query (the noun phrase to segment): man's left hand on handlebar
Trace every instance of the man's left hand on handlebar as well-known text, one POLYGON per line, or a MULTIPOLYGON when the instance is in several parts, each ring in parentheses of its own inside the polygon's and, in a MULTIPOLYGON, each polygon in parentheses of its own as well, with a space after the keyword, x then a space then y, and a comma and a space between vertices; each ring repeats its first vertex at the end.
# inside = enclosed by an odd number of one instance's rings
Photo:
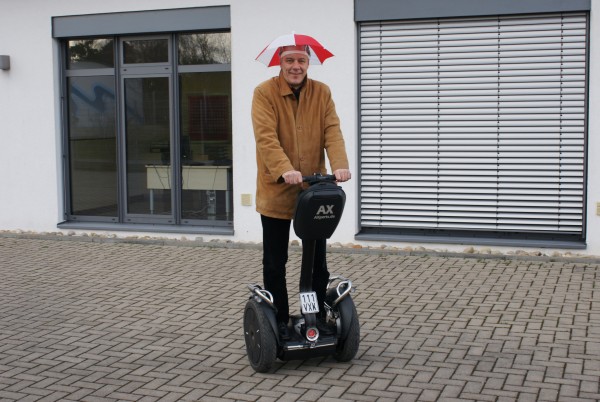
POLYGON ((286 172, 282 175, 282 177, 285 183, 290 184, 301 184, 302 182, 302 176, 301 172, 293 170, 286 172))
POLYGON ((336 178, 337 183, 338 182, 343 182, 347 181, 351 179, 351 173, 349 169, 338 169, 333 172, 336 178))

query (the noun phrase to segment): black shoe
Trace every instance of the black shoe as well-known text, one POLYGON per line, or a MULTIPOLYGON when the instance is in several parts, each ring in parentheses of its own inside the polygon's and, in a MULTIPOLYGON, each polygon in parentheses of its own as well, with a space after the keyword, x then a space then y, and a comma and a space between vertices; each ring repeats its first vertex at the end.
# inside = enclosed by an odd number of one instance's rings
POLYGON ((336 332, 334 326, 330 324, 326 321, 326 319, 320 317, 318 318, 317 319, 317 328, 322 335, 334 335, 336 332))
POLYGON ((284 340, 288 340, 290 339, 290 335, 287 323, 286 323, 282 321, 278 323, 278 330, 280 339, 284 340))

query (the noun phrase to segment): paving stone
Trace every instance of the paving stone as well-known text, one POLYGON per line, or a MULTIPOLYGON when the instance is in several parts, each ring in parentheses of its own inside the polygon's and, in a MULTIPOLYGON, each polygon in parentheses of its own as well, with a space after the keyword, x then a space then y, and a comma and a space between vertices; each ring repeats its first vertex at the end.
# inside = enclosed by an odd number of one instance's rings
MULTIPOLYGON (((351 363, 339 363, 330 357, 277 363, 269 374, 256 374, 248 364, 241 325, 244 305, 249 297, 244 284, 261 281, 261 253, 257 247, 192 247, 152 242, 79 241, 40 236, 35 238, 0 236, 0 400, 83 401, 299 401, 310 400, 337 401, 591 401, 600 400, 600 305, 597 301, 600 265, 597 261, 581 262, 500 258, 466 258, 381 252, 334 250, 327 256, 330 270, 352 279, 357 291, 353 296, 361 322, 361 343, 358 355, 351 363)), ((301 252, 291 248, 288 266, 289 297, 296 297, 301 252)))

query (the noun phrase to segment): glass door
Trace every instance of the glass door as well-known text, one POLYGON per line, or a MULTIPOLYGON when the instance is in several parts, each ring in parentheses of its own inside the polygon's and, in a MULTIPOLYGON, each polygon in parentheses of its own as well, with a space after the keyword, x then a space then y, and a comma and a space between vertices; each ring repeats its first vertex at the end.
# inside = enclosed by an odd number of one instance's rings
POLYGON ((123 193, 125 222, 175 223, 174 199, 177 189, 173 174, 173 126, 172 113, 173 97, 172 73, 170 51, 171 47, 169 37, 160 36, 156 37, 134 37, 122 38, 120 42, 121 68, 123 149, 122 158, 124 168, 123 193))
POLYGON ((172 198, 173 180, 171 158, 171 147, 170 78, 166 76, 149 76, 135 77, 124 77, 123 82, 125 139, 126 195, 126 214, 130 222, 134 218, 130 215, 152 215, 158 218, 173 218, 172 198))

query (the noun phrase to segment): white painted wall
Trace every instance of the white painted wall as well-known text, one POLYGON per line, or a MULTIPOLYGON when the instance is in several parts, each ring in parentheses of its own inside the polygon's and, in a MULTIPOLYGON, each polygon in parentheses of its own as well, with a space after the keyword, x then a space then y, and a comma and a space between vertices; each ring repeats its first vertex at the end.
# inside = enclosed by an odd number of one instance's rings
POLYGON ((28 7, 18 2, 4 2, 0 15, 0 54, 10 55, 12 69, 0 72, 0 148, 2 152, 0 159, 0 224, 1 229, 24 228, 34 230, 47 230, 56 225, 58 214, 57 185, 57 162, 54 109, 53 45, 49 20, 41 2, 34 7, 28 7))
POLYGON ((600 217, 596 212, 596 204, 600 202, 600 159, 598 155, 600 152, 600 115, 598 112, 600 109, 600 40, 600 2, 596 1, 592 1, 592 9, 590 13, 590 48, 589 71, 588 144, 588 165, 587 202, 587 219, 586 223, 587 229, 587 241, 588 247, 586 251, 590 254, 595 255, 600 255, 600 217))
MULTIPOLYGON (((254 60, 260 51, 271 41, 280 35, 292 32, 309 34, 321 41, 335 56, 321 65, 309 66, 308 77, 325 82, 330 86, 342 125, 352 170, 356 171, 356 140, 357 135, 356 120, 357 100, 356 67, 356 47, 353 0, 322 1, 316 0, 303 1, 300 7, 311 12, 300 11, 296 14, 291 9, 297 5, 276 0, 238 1, 231 8, 233 114, 234 148, 234 184, 235 238, 241 241, 261 242, 260 218, 254 207, 241 206, 241 194, 245 193, 255 195, 255 177, 256 173, 255 150, 251 118, 251 102, 254 88, 262 81, 279 74, 279 67, 267 67, 254 60), (289 8, 282 5, 289 4, 289 8)), ((344 189, 349 195, 344 219, 331 241, 351 242, 356 231, 356 204, 354 195, 356 191, 356 180, 343 184, 344 189)))
MULTIPOLYGON (((353 172, 357 172, 357 76, 356 28, 353 18, 353 0, 305 0, 299 3, 276 0, 173 0, 167 3, 157 0, 105 0, 101 2, 85 0, 75 2, 68 0, 3 0, 0 15, 0 53, 11 56, 11 69, 0 73, 0 168, 0 230, 47 232, 59 232, 55 225, 62 220, 62 180, 59 88, 58 45, 51 37, 51 17, 55 16, 217 5, 231 5, 234 174, 234 235, 224 238, 238 242, 259 242, 261 238, 260 221, 255 208, 241 205, 241 194, 255 195, 255 150, 250 115, 252 92, 258 83, 278 73, 278 67, 268 68, 253 60, 266 44, 279 35, 293 31, 313 35, 324 43, 336 56, 321 66, 310 66, 309 76, 327 83, 331 88, 341 121, 353 172)), ((574 251, 580 254, 600 255, 600 217, 596 215, 596 202, 600 202, 600 163, 595 155, 600 149, 600 117, 594 111, 600 109, 600 44, 594 38, 600 37, 600 3, 592 1, 589 106, 589 133, 587 249, 574 251)), ((342 184, 348 195, 344 218, 331 241, 376 246, 380 244, 355 241, 354 236, 358 229, 357 208, 357 180, 342 184)), ((196 237, 192 235, 151 233, 110 232, 119 236, 196 237)), ((470 245, 426 244, 426 248, 461 252, 470 245)), ((386 243, 401 248, 406 246, 417 247, 421 244, 386 243)), ((569 250, 543 250, 547 254, 569 250)), ((506 252, 512 249, 497 247, 497 251, 506 252)))

